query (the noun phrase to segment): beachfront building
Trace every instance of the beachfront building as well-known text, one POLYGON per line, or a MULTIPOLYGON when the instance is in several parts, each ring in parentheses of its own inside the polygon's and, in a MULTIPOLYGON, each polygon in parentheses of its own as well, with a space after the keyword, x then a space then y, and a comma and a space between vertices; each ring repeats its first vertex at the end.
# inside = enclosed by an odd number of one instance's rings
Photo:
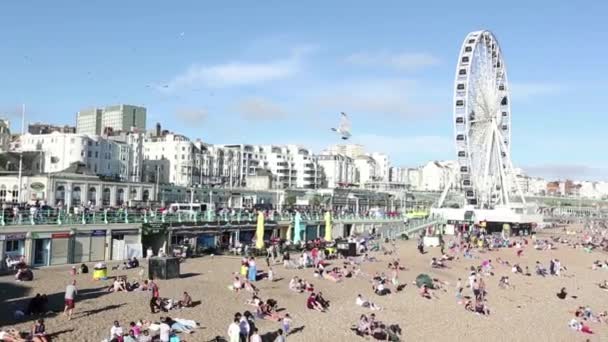
POLYGON ((144 179, 149 182, 155 182, 165 184, 172 184, 178 186, 191 186, 196 183, 200 182, 200 163, 202 159, 200 156, 201 152, 199 148, 185 136, 173 133, 169 133, 158 136, 148 136, 143 139, 143 152, 144 158, 143 165, 144 179))
POLYGON ((376 179, 380 181, 389 182, 390 166, 390 160, 387 154, 374 152, 369 155, 376 162, 377 168, 376 179))
POLYGON ((312 151, 304 147, 296 145, 287 145, 286 148, 293 160, 293 164, 296 178, 295 188, 316 189, 321 186, 322 177, 322 173, 319 168, 317 160, 312 151))
POLYGON ((131 145, 121 141, 117 141, 94 135, 53 132, 49 134, 25 134, 20 137, 20 143, 17 151, 40 153, 43 158, 37 169, 39 172, 50 173, 63 171, 75 163, 81 163, 94 174, 124 181, 131 179, 131 165, 141 163, 141 159, 131 153, 131 145))
POLYGON ((363 188, 366 183, 375 181, 379 180, 379 168, 377 163, 375 159, 370 156, 364 155, 360 155, 354 159, 354 163, 356 170, 355 182, 359 184, 359 187, 363 188))
POLYGON ((269 145, 262 145, 260 146, 256 146, 264 156, 266 168, 270 171, 275 179, 274 185, 278 188, 288 188, 295 187, 297 179, 295 165, 293 156, 285 146, 269 145))
POLYGON ((447 185, 450 180, 452 170, 450 166, 447 162, 434 161, 428 163, 421 168, 421 186, 420 190, 427 191, 443 191, 447 185))
POLYGON ((336 144, 329 147, 321 153, 332 155, 343 155, 347 156, 351 158, 355 158, 365 154, 365 149, 363 145, 359 144, 336 144))
POLYGON ((317 156, 318 164, 322 168, 324 176, 326 188, 346 187, 351 186, 355 183, 356 167, 353 159, 347 156, 339 154, 329 154, 325 153, 317 156))
POLYGON ((266 162, 264 153, 259 146, 244 144, 233 144, 229 145, 216 145, 219 147, 234 151, 241 157, 240 166, 237 176, 238 180, 238 186, 242 187, 246 187, 246 180, 247 176, 255 176, 258 168, 266 168, 266 162))
POLYGON ((112 131, 116 132, 121 131, 125 132, 135 130, 143 132, 146 130, 146 119, 147 113, 146 108, 137 106, 121 104, 99 108, 93 108, 82 110, 77 113, 77 122, 76 131, 81 134, 100 135, 112 131))
POLYGON ((224 186, 230 188, 239 186, 239 175, 241 171, 241 163, 242 159, 239 150, 226 148, 216 145, 206 144, 197 139, 195 146, 201 151, 200 158, 199 183, 205 186, 224 186))
POLYGON ((49 134, 54 132, 65 133, 76 133, 76 127, 67 125, 61 126, 51 124, 47 123, 35 122, 37 123, 29 124, 28 127, 27 132, 31 134, 49 134))

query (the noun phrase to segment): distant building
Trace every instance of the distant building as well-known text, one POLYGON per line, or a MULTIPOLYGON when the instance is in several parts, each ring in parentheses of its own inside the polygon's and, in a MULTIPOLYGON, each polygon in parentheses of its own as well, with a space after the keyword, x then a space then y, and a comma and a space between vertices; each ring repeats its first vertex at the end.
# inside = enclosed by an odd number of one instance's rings
POLYGON ((37 134, 49 134, 53 132, 66 133, 76 133, 76 127, 67 125, 62 126, 58 126, 46 123, 42 123, 36 122, 38 123, 28 124, 28 133, 36 135, 37 134))
POLYGON ((10 123, 8 120, 0 119, 0 152, 5 152, 9 151, 12 139, 10 129, 10 123))
POLYGON ((93 108, 80 111, 77 115, 77 121, 76 132, 82 134, 97 135, 101 135, 109 129, 115 132, 120 131, 125 132, 135 130, 144 132, 146 128, 146 120, 147 112, 145 107, 120 104, 122 105, 115 105, 102 108, 93 108))
POLYGON ((333 145, 328 147, 323 153, 324 154, 339 155, 343 155, 354 159, 355 158, 365 154, 365 150, 363 145, 357 144, 339 144, 333 145))
POLYGON ((322 154, 317 157, 319 166, 322 168, 326 182, 325 187, 329 188, 346 187, 350 186, 355 183, 356 166, 353 159, 347 156, 338 154, 322 154))

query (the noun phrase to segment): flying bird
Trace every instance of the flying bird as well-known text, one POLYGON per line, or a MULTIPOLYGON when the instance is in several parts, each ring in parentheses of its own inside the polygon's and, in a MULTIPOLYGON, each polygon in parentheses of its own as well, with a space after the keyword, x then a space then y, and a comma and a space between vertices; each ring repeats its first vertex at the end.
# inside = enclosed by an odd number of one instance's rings
POLYGON ((340 134, 342 140, 348 140, 351 136, 351 124, 349 119, 347 115, 343 112, 341 112, 340 120, 339 123, 338 128, 331 128, 331 130, 340 134))

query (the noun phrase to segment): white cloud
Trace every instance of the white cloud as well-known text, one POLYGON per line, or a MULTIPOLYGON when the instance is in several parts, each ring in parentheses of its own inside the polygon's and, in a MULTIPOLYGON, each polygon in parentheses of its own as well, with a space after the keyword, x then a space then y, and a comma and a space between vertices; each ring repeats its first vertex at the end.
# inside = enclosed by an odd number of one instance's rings
POLYGON ((428 53, 410 53, 406 52, 396 53, 392 53, 384 51, 375 53, 367 52, 361 52, 353 54, 347 57, 346 60, 350 64, 366 66, 372 66, 389 67, 405 71, 411 71, 426 68, 440 63, 438 58, 428 53))
POLYGON ((516 83, 510 83, 510 87, 511 93, 513 100, 519 100, 521 101, 531 99, 535 97, 542 96, 551 96, 558 95, 564 92, 567 89, 564 85, 556 83, 544 83, 540 82, 520 83, 514 82, 516 83))
POLYGON ((214 65, 206 65, 194 64, 184 72, 178 75, 161 87, 157 87, 159 90, 168 92, 198 86, 202 86, 215 88, 248 85, 261 83, 288 78, 298 73, 301 68, 302 56, 311 52, 315 49, 311 46, 301 46, 292 49, 291 54, 286 58, 273 60, 265 62, 247 62, 237 61, 214 65))
POLYGON ((319 110, 334 111, 341 111, 353 113, 362 113, 374 115, 395 116, 405 118, 416 118, 430 116, 440 112, 440 108, 423 100, 419 92, 420 87, 416 82, 409 80, 388 79, 386 80, 359 80, 335 86, 325 91, 314 100, 314 104, 319 110))
POLYGON ((268 121, 282 119, 288 115, 286 111, 277 104, 269 100, 258 97, 250 98, 241 101, 237 106, 237 110, 244 119, 251 121, 268 121))
POLYGON ((542 164, 538 165, 535 165, 524 167, 524 171, 531 176, 543 177, 549 180, 560 179, 581 180, 603 180, 608 181, 608 166, 594 166, 579 164, 542 164))
POLYGON ((429 160, 435 160, 452 159, 454 155, 453 141, 446 137, 433 135, 411 136, 388 136, 372 134, 363 134, 354 137, 353 142, 360 143, 364 145, 367 151, 372 152, 380 152, 388 154, 394 162, 396 164, 408 163, 414 165, 422 163, 429 160))
POLYGON ((176 110, 176 114, 177 119, 178 117, 181 121, 185 121, 188 124, 192 124, 199 123, 205 121, 208 117, 208 111, 205 109, 201 109, 184 108, 176 110))

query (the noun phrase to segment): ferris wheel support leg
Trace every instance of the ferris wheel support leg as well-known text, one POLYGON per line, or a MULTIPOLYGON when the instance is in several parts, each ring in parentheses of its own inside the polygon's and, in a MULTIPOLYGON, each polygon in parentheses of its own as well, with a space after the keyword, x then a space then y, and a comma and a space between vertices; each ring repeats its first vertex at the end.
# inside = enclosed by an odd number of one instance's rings
MULTIPOLYGON (((441 208, 442 207, 445 200, 450 189, 454 182, 455 174, 452 172, 450 172, 450 175, 449 180, 446 185, 439 199, 438 203, 437 208, 441 208)), ((466 197, 465 195, 465 199, 466 201, 466 197)))
MULTIPOLYGON (((499 140, 499 142, 502 148, 507 154, 507 168, 509 172, 509 175, 513 175, 514 172, 512 162, 510 156, 509 154, 508 156, 508 150, 502 139, 502 135, 499 140)), ((515 180, 512 181, 516 184, 515 185, 517 193, 521 199, 523 204, 526 204, 526 201, 520 186, 518 182, 515 180)))

